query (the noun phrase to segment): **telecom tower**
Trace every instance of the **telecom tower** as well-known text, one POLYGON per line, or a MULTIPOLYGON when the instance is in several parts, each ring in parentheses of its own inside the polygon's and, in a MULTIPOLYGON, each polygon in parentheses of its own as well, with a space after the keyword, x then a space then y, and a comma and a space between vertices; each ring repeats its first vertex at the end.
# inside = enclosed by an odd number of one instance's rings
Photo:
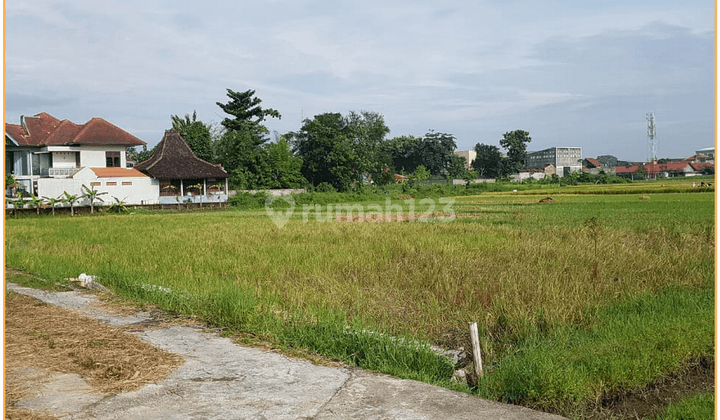
POLYGON ((649 163, 657 163, 657 145, 656 130, 655 125, 654 112, 646 113, 647 127, 647 138, 648 152, 647 159, 649 163))

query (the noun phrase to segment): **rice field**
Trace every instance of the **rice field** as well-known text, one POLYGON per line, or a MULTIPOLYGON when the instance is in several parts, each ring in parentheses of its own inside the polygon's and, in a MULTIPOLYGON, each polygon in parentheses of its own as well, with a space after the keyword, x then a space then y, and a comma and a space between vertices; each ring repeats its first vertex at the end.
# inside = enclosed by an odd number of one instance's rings
MULTIPOLYGON (((455 197, 450 208, 434 199, 429 221, 402 218, 397 221, 363 222, 358 218, 328 218, 325 205, 303 212, 300 204, 280 229, 263 210, 235 210, 207 213, 145 214, 5 218, 6 264, 46 279, 75 277, 82 272, 99 276, 100 281, 125 297, 196 315, 239 332, 250 333, 281 346, 299 347, 368 368, 461 389, 449 382, 453 363, 429 349, 430 343, 451 349, 466 345, 467 322, 478 322, 487 374, 479 383, 463 389, 486 397, 570 415, 613 390, 637 388, 699 357, 714 358, 714 193, 689 193, 648 183, 640 194, 632 189, 621 195, 617 186, 565 187, 556 192, 545 189, 455 197), (538 203, 549 194, 553 202, 538 203)), ((360 203, 365 210, 397 205, 407 214, 411 199, 397 198, 360 203)), ((430 201, 416 202, 415 213, 427 212, 430 201)))

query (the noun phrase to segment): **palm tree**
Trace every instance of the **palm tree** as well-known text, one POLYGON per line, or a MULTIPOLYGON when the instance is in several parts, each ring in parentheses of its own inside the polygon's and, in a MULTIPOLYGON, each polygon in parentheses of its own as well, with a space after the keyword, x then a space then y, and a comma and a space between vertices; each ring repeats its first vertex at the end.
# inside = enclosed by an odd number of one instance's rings
POLYGON ((83 184, 82 187, 85 192, 80 198, 88 198, 90 201, 91 210, 91 214, 94 213, 94 204, 95 200, 99 200, 101 202, 105 202, 98 196, 100 195, 107 194, 107 192, 100 192, 92 188, 92 189, 83 184))
POLYGON ((74 205, 77 201, 79 197, 78 195, 72 195, 66 192, 63 192, 64 196, 65 197, 60 200, 64 203, 69 203, 71 207, 71 216, 74 216, 74 205))

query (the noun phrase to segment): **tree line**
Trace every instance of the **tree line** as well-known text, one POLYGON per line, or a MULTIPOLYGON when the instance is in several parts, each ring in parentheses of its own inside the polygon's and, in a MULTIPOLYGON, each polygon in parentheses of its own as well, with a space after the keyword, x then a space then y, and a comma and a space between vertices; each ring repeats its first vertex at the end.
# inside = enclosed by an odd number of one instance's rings
MULTIPOLYGON (((503 176, 520 167, 525 156, 525 144, 530 141, 529 134, 520 130, 505 134, 499 145, 508 149, 507 157, 502 156, 497 147, 478 144, 474 149, 479 153, 470 172, 465 167, 465 159, 453 153, 457 146, 453 135, 432 130, 421 137, 407 135, 388 139, 389 129, 380 113, 365 111, 351 111, 346 115, 328 112, 304 120, 299 130, 275 136, 275 141, 271 141, 269 131, 263 123, 270 118, 281 118, 281 114, 275 109, 263 107, 254 90, 239 92, 227 89, 228 101, 216 103, 228 116, 222 120, 220 127, 214 127, 197 119, 196 111, 182 117, 171 115, 172 128, 176 129, 198 157, 211 163, 220 163, 231 176, 229 180, 231 188, 244 189, 299 188, 297 187, 328 185, 339 191, 346 191, 357 185, 369 183, 380 185, 394 182, 394 174, 398 173, 425 180, 430 177, 465 178, 503 176)), ((130 149, 130 156, 139 162, 149 158, 153 151, 144 147, 142 151, 130 149)))

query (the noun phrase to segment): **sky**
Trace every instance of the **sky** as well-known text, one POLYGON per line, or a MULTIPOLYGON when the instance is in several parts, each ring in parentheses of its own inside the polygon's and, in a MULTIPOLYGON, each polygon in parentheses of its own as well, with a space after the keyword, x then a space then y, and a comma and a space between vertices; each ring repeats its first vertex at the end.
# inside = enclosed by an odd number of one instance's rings
POLYGON ((555 146, 582 146, 584 158, 610 154, 623 160, 644 161, 648 156, 646 113, 655 112, 657 157, 683 158, 715 143, 715 6, 713 1, 624 1, 418 0, 366 0, 361 2, 294 0, 221 1, 5 0, 5 122, 18 124, 21 117, 45 112, 81 124, 97 116, 105 119, 154 146, 171 126, 171 115, 193 114, 205 123, 218 125, 226 116, 216 103, 228 101, 226 90, 254 90, 263 107, 277 109, 283 118, 267 120, 266 127, 279 134, 299 130, 303 119, 327 112, 371 111, 383 114, 391 137, 406 135, 422 136, 430 130, 455 135, 459 151, 483 143, 498 146, 503 133, 518 129, 530 132, 529 152, 555 146))

